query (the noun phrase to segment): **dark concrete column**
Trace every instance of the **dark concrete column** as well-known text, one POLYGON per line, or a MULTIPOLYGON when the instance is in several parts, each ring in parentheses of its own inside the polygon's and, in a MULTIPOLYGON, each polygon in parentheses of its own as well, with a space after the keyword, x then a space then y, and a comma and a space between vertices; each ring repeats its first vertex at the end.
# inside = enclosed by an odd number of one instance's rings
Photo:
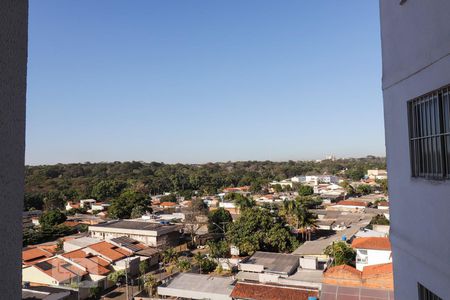
POLYGON ((25 111, 27 60, 28 20, 28 0, 0 0, 0 7, 0 299, 21 299, 21 258, 22 236, 22 214, 24 187, 24 161, 25 139, 25 111))

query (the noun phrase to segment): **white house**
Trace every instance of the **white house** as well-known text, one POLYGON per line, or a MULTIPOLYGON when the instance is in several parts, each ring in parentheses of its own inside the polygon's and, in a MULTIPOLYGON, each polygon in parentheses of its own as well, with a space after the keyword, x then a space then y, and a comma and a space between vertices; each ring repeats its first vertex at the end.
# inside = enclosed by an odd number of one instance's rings
POLYGON ((375 180, 378 180, 387 179, 387 171, 385 170, 377 169, 367 170, 367 178, 375 180))
POLYGON ((356 252, 356 270, 362 271, 364 267, 374 265, 388 263, 392 262, 391 245, 388 237, 360 237, 354 239, 352 243, 352 248, 354 248, 356 252))
POLYGON ((416 1, 380 1, 380 3, 382 53, 383 67, 382 85, 384 102, 385 134, 389 186, 391 225, 390 239, 392 243, 395 289, 395 300, 438 299, 450 299, 450 275, 447 255, 450 248, 450 220, 448 216, 450 209, 450 190, 449 171, 450 154, 448 146, 449 127, 444 125, 450 124, 448 89, 450 82, 450 0, 416 1), (434 127, 432 131, 427 130, 424 121, 440 125, 434 127), (423 147, 427 140, 431 142, 429 147, 423 147))

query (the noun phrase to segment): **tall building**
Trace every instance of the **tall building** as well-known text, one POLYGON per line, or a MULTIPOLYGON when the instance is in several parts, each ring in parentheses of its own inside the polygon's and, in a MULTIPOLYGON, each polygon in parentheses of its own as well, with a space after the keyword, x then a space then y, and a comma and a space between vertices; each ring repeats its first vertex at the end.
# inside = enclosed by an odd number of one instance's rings
POLYGON ((431 0, 427 1, 411 0, 380 0, 383 71, 382 86, 383 90, 390 201, 391 227, 390 237, 393 251, 395 293, 395 300, 434 299, 450 299, 450 162, 450 99, 449 95, 450 71, 450 0, 431 0))

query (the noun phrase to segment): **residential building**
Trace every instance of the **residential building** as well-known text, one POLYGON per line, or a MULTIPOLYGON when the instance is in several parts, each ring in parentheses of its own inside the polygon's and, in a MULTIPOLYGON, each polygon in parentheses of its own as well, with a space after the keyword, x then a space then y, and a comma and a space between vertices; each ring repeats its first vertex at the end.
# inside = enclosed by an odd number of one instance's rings
POLYGON ((187 273, 182 273, 175 276, 168 282, 158 287, 158 295, 165 297, 173 297, 179 299, 200 299, 223 300, 231 300, 230 295, 233 290, 234 279, 231 277, 223 277, 199 274, 187 273))
POLYGON ((383 90, 387 160, 387 165, 389 172, 389 188, 391 224, 390 237, 392 244, 396 300, 435 299, 450 299, 450 270, 447 255, 450 245, 449 217, 450 205, 450 177, 449 126, 450 122, 448 88, 450 81, 450 21, 449 16, 450 2, 445 0, 421 1, 380 1, 381 31, 383 67, 382 86, 383 90))
POLYGON ((368 170, 367 173, 366 178, 374 180, 386 180, 387 178, 387 172, 386 170, 376 169, 371 169, 373 170, 368 170))
POLYGON ((356 299, 355 300, 373 299, 382 300, 394 300, 393 290, 394 290, 393 272, 392 263, 366 266, 362 272, 353 267, 346 265, 342 265, 329 268, 324 274, 323 283, 320 299, 325 300, 356 299))
POLYGON ((351 211, 353 212, 362 211, 367 207, 368 207, 368 203, 367 202, 352 200, 343 200, 341 201, 340 201, 334 205, 330 205, 325 208, 328 210, 351 211))
POLYGON ((240 262, 238 266, 240 271, 236 277, 239 281, 256 283, 271 284, 279 286, 301 287, 305 289, 314 290, 319 290, 322 282, 323 271, 319 269, 318 261, 316 257, 309 257, 305 256, 301 257, 291 254, 276 253, 257 251, 249 258, 240 262))
POLYGON ((325 184, 338 183, 339 181, 338 177, 331 175, 306 175, 304 176, 296 176, 291 178, 291 181, 296 183, 307 184, 317 185, 321 183, 325 184))
POLYGON ((244 186, 240 187, 229 187, 224 189, 223 192, 224 193, 249 193, 250 191, 250 186, 244 186))
POLYGON ((388 237, 360 237, 356 238, 352 241, 352 247, 356 252, 356 269, 362 272, 364 268, 368 266, 392 262, 391 244, 388 237))
POLYGON ((122 220, 116 220, 101 224, 89 226, 88 232, 91 237, 107 240, 124 236, 128 237, 143 243, 148 246, 163 248, 176 245, 178 244, 182 228, 181 225, 163 224, 146 221, 122 220))
POLYGON ((24 230, 29 229, 35 226, 38 226, 39 224, 39 218, 42 214, 42 211, 40 210, 34 210, 30 211, 26 211, 22 213, 22 222, 23 228, 24 230))
POLYGON ((40 261, 53 256, 53 253, 50 252, 44 249, 42 249, 38 247, 35 247, 31 248, 27 248, 22 251, 22 264, 23 266, 27 266, 32 265, 40 261))

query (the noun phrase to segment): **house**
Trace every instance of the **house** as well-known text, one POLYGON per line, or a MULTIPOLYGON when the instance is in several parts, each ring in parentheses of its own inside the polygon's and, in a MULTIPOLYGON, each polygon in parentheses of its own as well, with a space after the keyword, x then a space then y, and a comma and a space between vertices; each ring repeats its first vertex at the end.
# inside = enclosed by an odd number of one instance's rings
POLYGON ((29 286, 22 289, 22 300, 35 300, 39 299, 46 300, 61 300, 76 299, 79 297, 75 291, 52 287, 42 286, 29 286))
POLYGON ((249 193, 250 189, 250 186, 244 186, 240 187, 229 187, 224 189, 223 192, 224 193, 249 193))
POLYGON ((22 282, 29 283, 52 286, 65 285, 70 285, 82 281, 82 277, 87 275, 88 273, 85 268, 75 263, 72 263, 70 260, 59 257, 53 257, 24 268, 22 269, 22 282))
POLYGON ((289 254, 256 251, 251 257, 244 261, 239 264, 239 268, 241 271, 248 272, 270 274, 274 274, 286 277, 294 273, 297 269, 299 265, 299 257, 289 254))
POLYGON ((317 258, 304 256, 300 257, 295 255, 289 254, 256 251, 251 257, 240 262, 238 265, 240 271, 236 277, 239 281, 259 283, 266 283, 281 286, 301 287, 316 290, 320 289, 323 275, 322 270, 318 270, 318 262, 317 258))
POLYGON ((368 208, 368 204, 367 202, 351 200, 341 200, 343 201, 339 201, 336 205, 331 205, 326 208, 328 210, 350 211, 355 211, 353 212, 364 210, 367 206, 368 208))
POLYGON ((359 300, 370 299, 376 295, 376 299, 393 300, 394 281, 393 280, 393 270, 392 263, 374 265, 365 267, 363 271, 360 271, 351 266, 345 265, 330 267, 324 274, 322 289, 320 297, 321 300, 333 300, 346 299, 352 295, 351 299, 359 300))
POLYGON ((353 240, 351 244, 352 248, 356 250, 356 270, 362 271, 367 266, 368 266, 392 262, 391 245, 388 237, 360 237, 353 240))
POLYGON ((243 282, 237 282, 231 294, 232 299, 253 300, 302 300, 317 299, 318 295, 319 295, 318 290, 305 288, 301 287, 294 287, 280 286, 268 284, 255 283, 243 282))
POLYGON ((279 185, 283 188, 290 187, 288 188, 292 188, 294 184, 290 179, 285 179, 281 181, 274 181, 270 183, 269 184, 273 190, 273 187, 279 185))
POLYGON ((157 247, 167 247, 176 245, 179 243, 179 239, 181 235, 182 226, 180 225, 155 223, 150 221, 116 220, 100 224, 89 226, 88 231, 91 237, 107 240, 124 236, 134 239, 148 246, 157 247))
POLYGON ((389 202, 385 201, 382 201, 378 203, 377 206, 378 209, 388 210, 389 208, 389 202))
POLYGON ((366 177, 373 180, 386 180, 387 178, 387 172, 386 170, 372 169, 373 170, 368 170, 367 173, 366 177))
POLYGON ((92 202, 90 211, 103 211, 108 209, 111 205, 111 204, 103 202, 95 202, 97 203, 93 203, 92 202))
POLYGON ((173 208, 177 206, 178 206, 178 204, 174 202, 163 202, 158 205, 162 208, 173 208))
POLYGON ((290 179, 292 182, 304 184, 308 184, 317 185, 321 183, 329 184, 334 183, 338 183, 339 179, 335 176, 331 175, 308 175, 306 176, 297 176, 293 177, 290 179))
POLYGON ((39 224, 39 218, 42 214, 42 211, 40 210, 33 210, 31 211, 24 211, 22 214, 22 224, 23 230, 29 229, 35 226, 38 226, 39 224))
POLYGON ((67 200, 65 208, 67 212, 68 211, 69 211, 73 209, 77 209, 81 208, 80 203, 77 203, 72 201, 68 201, 67 200))
POLYGON ((50 252, 44 249, 42 249, 38 247, 35 247, 31 248, 26 248, 26 249, 22 251, 22 265, 25 266, 32 265, 40 261, 53 256, 53 253, 50 252))
POLYGON ((230 295, 233 290, 233 285, 234 281, 232 277, 225 277, 188 273, 182 273, 175 276, 169 281, 158 287, 158 296, 186 299, 203 299, 226 300, 230 300, 232 299, 230 295))

